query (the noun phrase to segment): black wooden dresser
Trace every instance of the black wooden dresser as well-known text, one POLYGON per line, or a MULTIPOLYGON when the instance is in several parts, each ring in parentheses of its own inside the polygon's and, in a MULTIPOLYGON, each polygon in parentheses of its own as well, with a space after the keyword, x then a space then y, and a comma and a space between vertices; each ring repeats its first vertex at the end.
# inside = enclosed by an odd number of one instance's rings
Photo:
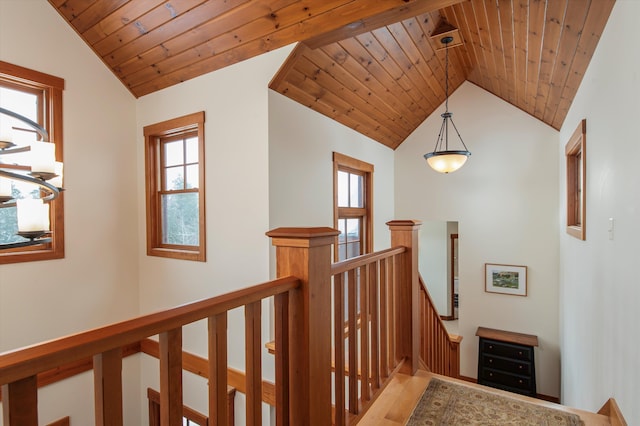
POLYGON ((477 383, 484 385, 534 397, 536 396, 536 385, 535 370, 534 347, 539 345, 537 336, 493 329, 482 327, 478 327, 476 334, 479 338, 478 377, 477 383))

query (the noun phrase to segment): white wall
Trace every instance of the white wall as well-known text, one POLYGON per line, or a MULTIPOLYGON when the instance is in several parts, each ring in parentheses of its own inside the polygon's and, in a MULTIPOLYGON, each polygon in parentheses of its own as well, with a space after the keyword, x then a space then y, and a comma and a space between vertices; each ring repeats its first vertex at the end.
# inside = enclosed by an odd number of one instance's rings
MULTIPOLYGON (((65 178, 65 221, 66 257, 62 259, 0 266, 0 351, 9 350, 135 316, 138 311, 137 272, 137 229, 135 125, 135 102, 133 97, 45 0, 0 0, 0 60, 64 78, 66 86, 63 95, 63 123, 65 178)), ((77 379, 85 385, 77 388, 68 383, 46 387, 40 397, 40 420, 43 424, 71 414, 73 424, 91 424, 93 420, 92 381, 77 379)), ((138 378, 136 373, 124 379, 135 393, 126 395, 126 419, 131 424, 139 424, 138 378)))
POLYGON ((430 295, 438 311, 442 315, 449 315, 449 303, 450 297, 448 275, 448 256, 449 250, 448 241, 449 239, 447 225, 447 221, 424 221, 419 233, 419 270, 422 277, 429 290, 430 295))
POLYGON ((269 204, 270 228, 285 226, 324 226, 333 227, 333 168, 332 155, 334 151, 369 163, 374 165, 373 181, 374 227, 374 251, 390 247, 390 235, 386 222, 395 218, 393 200, 393 150, 271 90, 269 95, 269 187, 270 197, 269 204))
POLYGON ((477 327, 481 326, 538 335, 540 346, 536 350, 538 393, 559 396, 560 360, 558 326, 558 152, 557 148, 558 132, 467 81, 450 98, 449 107, 454 113, 454 120, 472 155, 463 169, 448 175, 438 174, 429 168, 422 155, 433 150, 441 122, 439 114, 432 114, 396 151, 395 180, 396 216, 424 220, 459 221, 459 268, 460 290, 459 331, 463 338, 461 349, 461 375, 477 377, 477 327), (484 266, 486 262, 528 266, 528 297, 519 297, 484 292, 484 266))
MULTIPOLYGON (((225 293, 269 280, 269 239, 264 235, 269 229, 269 141, 268 84, 292 47, 287 47, 140 98, 137 103, 137 146, 138 161, 142 166, 144 148, 143 127, 152 124, 198 111, 205 111, 206 222, 207 236, 207 262, 196 262, 146 256, 144 188, 144 169, 140 168, 137 176, 139 229, 138 236, 140 299, 141 312, 146 313, 225 293)), ((234 311, 229 317, 229 365, 244 371, 244 321, 242 311, 234 311)), ((207 354, 206 324, 198 324, 185 329, 183 349, 203 356, 207 354)), ((192 380, 193 387, 185 390, 185 403, 202 412, 207 413, 207 400, 204 380, 192 380)), ((145 362, 143 373, 143 391, 150 385, 157 386, 158 372, 154 362, 145 362)), ((265 302, 263 306, 263 342, 269 339, 268 321, 269 305, 265 302)), ((242 399, 239 395, 236 399, 236 417, 241 425, 245 416, 242 399)), ((273 356, 264 355, 264 374, 267 379, 272 373, 273 356)))
MULTIPOLYGON (((563 402, 577 407, 596 410, 610 397, 615 397, 629 424, 640 424, 640 370, 637 363, 640 350, 640 282, 638 278, 638 254, 640 250, 640 199, 637 191, 640 184, 640 172, 637 163, 640 153, 637 123, 640 110, 640 59, 636 43, 640 36, 637 19, 640 14, 640 1, 618 0, 615 6, 572 106, 561 130, 559 148, 561 176, 565 173, 564 146, 582 118, 587 118, 586 241, 580 241, 567 235, 561 227, 561 331, 563 402), (609 239, 608 226, 609 217, 614 219, 614 239, 609 239)), ((564 179, 560 179, 560 212, 564 212, 566 207, 564 179)), ((566 223, 562 214, 561 226, 566 223)))

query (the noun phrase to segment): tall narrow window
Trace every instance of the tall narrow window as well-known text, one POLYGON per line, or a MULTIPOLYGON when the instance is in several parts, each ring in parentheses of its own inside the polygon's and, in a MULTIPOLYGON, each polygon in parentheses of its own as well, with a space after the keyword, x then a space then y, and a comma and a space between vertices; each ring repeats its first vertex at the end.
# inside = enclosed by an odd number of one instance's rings
POLYGON ((339 261, 372 252, 373 241, 372 195, 373 191, 373 165, 338 153, 333 152, 334 174, 334 227, 340 231, 335 248, 334 260, 339 261))
MULTIPOLYGON (((24 116, 43 127, 49 135, 49 141, 55 144, 55 160, 62 162, 62 93, 64 89, 64 80, 53 76, 0 61, 0 107, 24 116)), ((64 217, 63 202, 64 196, 62 192, 58 198, 50 202, 48 216, 50 229, 52 233, 51 242, 24 247, 0 250, 0 264, 64 258, 64 217)), ((39 135, 31 128, 21 121, 6 115, 0 114, 0 132, 5 137, 10 136, 18 149, 40 139, 39 135)), ((18 242, 23 239, 16 235, 18 229, 16 207, 0 207, 0 244, 8 244, 18 242)), ((38 197, 37 188, 33 185, 0 177, 0 187, 15 199, 38 197)), ((20 162, 24 159, 18 157, 29 153, 15 154, 12 158, 2 159, 5 163, 20 162)), ((16 172, 20 172, 20 166, 15 166, 16 172)))
POLYGON ((205 248, 204 169, 204 111, 149 126, 144 128, 146 160, 147 215, 147 255, 202 261, 206 261, 205 248))

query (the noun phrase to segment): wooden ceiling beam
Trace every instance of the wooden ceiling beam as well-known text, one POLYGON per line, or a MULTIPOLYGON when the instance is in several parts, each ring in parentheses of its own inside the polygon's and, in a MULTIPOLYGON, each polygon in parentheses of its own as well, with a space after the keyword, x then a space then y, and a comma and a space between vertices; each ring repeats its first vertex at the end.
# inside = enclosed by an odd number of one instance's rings
POLYGON ((466 0, 419 0, 417 1, 405 2, 397 7, 376 14, 368 17, 361 17, 356 20, 349 22, 333 30, 302 40, 306 45, 313 49, 349 38, 395 23, 426 13, 447 7, 461 2, 466 0))

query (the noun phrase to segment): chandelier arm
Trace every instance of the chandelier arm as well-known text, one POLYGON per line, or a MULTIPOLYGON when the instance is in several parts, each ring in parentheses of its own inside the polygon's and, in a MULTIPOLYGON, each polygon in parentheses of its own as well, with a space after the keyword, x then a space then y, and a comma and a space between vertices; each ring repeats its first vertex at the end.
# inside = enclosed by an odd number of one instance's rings
MULTIPOLYGON (((15 180, 23 181, 40 186, 43 189, 48 193, 46 197, 42 198, 43 202, 47 201, 51 201, 55 199, 59 196, 60 189, 41 179, 16 173, 15 173, 0 169, 0 176, 15 180)), ((0 203, 0 208, 12 207, 16 205, 16 201, 11 201, 13 202, 0 203)))
POLYGON ((0 107, 0 113, 17 119, 27 124, 33 128, 42 137, 43 141, 48 142, 49 140, 49 135, 46 129, 35 122, 26 117, 4 108, 0 107))
POLYGON ((42 238, 30 239, 25 241, 10 243, 6 243, 0 244, 0 250, 7 249, 11 249, 20 248, 37 245, 46 244, 52 242, 52 238, 48 237, 49 238, 42 238))

